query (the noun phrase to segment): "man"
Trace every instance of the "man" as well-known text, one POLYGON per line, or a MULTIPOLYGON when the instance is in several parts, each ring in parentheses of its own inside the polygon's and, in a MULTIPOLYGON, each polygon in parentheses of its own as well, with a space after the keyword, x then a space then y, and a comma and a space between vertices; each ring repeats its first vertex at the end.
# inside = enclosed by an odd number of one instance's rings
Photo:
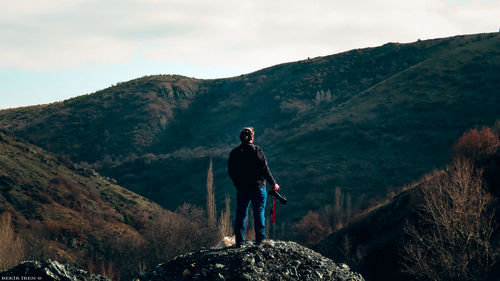
POLYGON ((246 127, 241 130, 240 136, 241 144, 232 150, 229 156, 228 163, 228 172, 237 191, 237 207, 234 227, 236 246, 241 247, 245 242, 244 234, 245 230, 245 223, 250 201, 252 204, 254 219, 254 225, 256 240, 256 244, 260 244, 266 239, 265 228, 265 207, 267 195, 265 184, 266 180, 271 185, 274 190, 278 191, 280 187, 276 182, 270 171, 264 154, 260 147, 254 145, 254 129, 251 127, 246 127))

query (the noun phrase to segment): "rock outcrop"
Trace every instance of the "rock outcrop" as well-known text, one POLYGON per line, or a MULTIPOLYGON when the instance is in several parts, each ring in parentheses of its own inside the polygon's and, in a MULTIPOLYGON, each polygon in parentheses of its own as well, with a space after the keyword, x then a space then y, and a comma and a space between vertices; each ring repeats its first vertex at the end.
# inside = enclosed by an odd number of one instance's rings
POLYGON ((0 273, 0 280, 22 280, 45 281, 112 281, 108 278, 100 275, 95 275, 85 271, 66 264, 62 264, 56 261, 52 261, 47 261, 42 262, 34 261, 26 261, 7 271, 0 273))
POLYGON ((331 260, 313 251, 294 242, 277 241, 273 244, 260 246, 249 244, 241 248, 230 247, 219 249, 202 250, 178 256, 165 264, 161 264, 153 270, 137 278, 142 281, 179 280, 215 280, 219 281, 242 280, 312 280, 359 281, 365 280, 360 274, 352 272, 346 264, 336 264, 331 260))

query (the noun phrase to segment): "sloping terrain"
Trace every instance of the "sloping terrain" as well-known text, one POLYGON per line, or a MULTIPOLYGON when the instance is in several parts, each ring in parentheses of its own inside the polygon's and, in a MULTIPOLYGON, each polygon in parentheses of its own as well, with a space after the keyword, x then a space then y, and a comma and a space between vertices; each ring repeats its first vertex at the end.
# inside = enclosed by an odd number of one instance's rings
POLYGON ((354 198, 353 205, 363 207, 363 196, 372 197, 385 194, 389 186, 400 186, 435 168, 442 168, 449 159, 449 147, 467 129, 484 125, 492 125, 498 118, 500 79, 500 34, 489 33, 422 41, 408 44, 389 43, 380 47, 355 50, 335 55, 279 65, 249 74, 226 79, 200 80, 177 76, 149 76, 123 83, 95 93, 53 104, 0 111, 0 127, 11 131, 50 151, 70 158, 73 162, 96 169, 99 173, 117 179, 118 183, 171 209, 185 202, 203 205, 205 200, 204 187, 209 158, 213 158, 216 196, 221 202, 225 192, 235 193, 226 172, 226 159, 231 148, 238 144, 239 130, 244 126, 255 126, 256 142, 266 153, 271 169, 289 200, 286 220, 298 218, 308 210, 317 208, 333 200, 333 189, 339 187, 354 198))
MULTIPOLYGON (((477 218, 466 212, 478 215, 472 211, 477 207, 477 201, 476 192, 469 193, 459 188, 452 194, 447 194, 441 202, 437 190, 445 188, 446 180, 440 180, 448 171, 438 171, 427 175, 412 187, 400 193, 389 202, 372 211, 341 229, 331 234, 316 244, 313 248, 322 254, 337 261, 346 263, 369 280, 417 280, 413 277, 402 273, 403 263, 409 254, 405 250, 413 237, 409 230, 412 226, 427 234, 432 228, 432 220, 429 216, 428 202, 436 203, 439 207, 446 206, 445 202, 453 202, 450 206, 458 211, 444 208, 437 219, 443 220, 447 231, 451 228, 451 233, 444 232, 444 236, 450 235, 454 238, 465 235, 464 241, 458 240, 450 242, 435 234, 431 234, 444 248, 451 249, 457 248, 457 255, 463 254, 459 250, 466 250, 467 254, 458 257, 458 262, 453 264, 457 272, 458 264, 465 261, 471 264, 472 270, 476 270, 477 265, 475 260, 468 260, 474 251, 483 252, 482 245, 475 248, 473 240, 477 238, 478 233, 489 239, 481 241, 492 249, 493 256, 498 262, 490 264, 487 270, 481 268, 472 276, 463 280, 497 280, 500 272, 500 265, 497 260, 500 249, 500 199, 498 191, 500 176, 500 151, 476 164, 482 175, 472 174, 476 177, 480 177, 480 186, 489 192, 481 199, 488 203, 480 210, 481 217, 477 218), (464 209, 458 209, 461 203, 453 197, 458 196, 463 202, 464 209), (478 224, 479 219, 487 219, 487 224, 478 224), (459 226, 450 226, 445 223, 455 223, 459 226), (464 214, 466 221, 459 219, 464 214), (462 233, 462 227, 467 229, 462 233), (475 228, 467 225, 474 224, 475 228), (489 276, 484 276, 485 271, 489 276), (432 181, 440 183, 436 185, 432 181)), ((453 182, 456 186, 467 187, 474 185, 466 176, 467 172, 459 169, 456 174, 459 180, 453 182)), ((446 255, 446 251, 442 251, 439 260, 430 255, 422 255, 422 259, 444 264, 438 270, 445 272, 446 255)), ((429 240, 424 239, 415 243, 425 247, 432 238, 426 236, 429 240)), ((445 277, 435 275, 433 280, 449 280, 445 277)))
MULTIPOLYGON (((0 214, 10 213, 16 233, 20 234, 25 246, 18 251, 25 251, 25 259, 53 259, 79 265, 86 268, 115 258, 114 254, 124 250, 123 245, 132 250, 139 244, 144 242, 145 238, 134 220, 139 215, 147 220, 156 220, 160 216, 175 216, 149 200, 115 184, 92 170, 84 169, 79 170, 66 166, 51 154, 9 133, 0 131, 0 214)), ((118 261, 113 261, 118 268, 118 261)))

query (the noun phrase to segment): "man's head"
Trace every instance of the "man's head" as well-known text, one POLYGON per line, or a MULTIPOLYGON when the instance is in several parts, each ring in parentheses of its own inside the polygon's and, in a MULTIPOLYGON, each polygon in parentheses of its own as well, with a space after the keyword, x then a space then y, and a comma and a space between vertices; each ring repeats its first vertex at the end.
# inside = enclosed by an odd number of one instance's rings
POLYGON ((255 132, 253 127, 246 127, 242 129, 240 133, 240 139, 242 143, 253 143, 254 139, 254 136, 255 132))

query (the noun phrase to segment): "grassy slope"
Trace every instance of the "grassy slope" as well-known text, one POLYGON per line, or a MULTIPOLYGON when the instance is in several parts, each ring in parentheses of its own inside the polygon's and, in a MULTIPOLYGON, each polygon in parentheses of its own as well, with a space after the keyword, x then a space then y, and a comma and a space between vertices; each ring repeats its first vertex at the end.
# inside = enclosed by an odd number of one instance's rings
MULTIPOLYGON (((50 257, 74 263, 82 262, 92 247, 98 247, 99 243, 126 237, 142 240, 142 236, 132 227, 126 223, 138 213, 155 214, 162 210, 160 206, 134 193, 111 182, 92 171, 86 170, 73 170, 64 165, 53 155, 10 134, 0 131, 0 212, 9 211, 12 215, 17 230, 32 241, 37 240, 40 248, 50 249, 50 257)), ((49 253, 38 253, 44 255, 49 253)))
POLYGON ((173 208, 185 201, 204 204, 204 182, 209 156, 214 159, 216 195, 222 201, 223 193, 233 190, 225 171, 227 153, 236 143, 240 127, 253 124, 257 131, 257 142, 266 152, 271 168, 290 200, 287 218, 295 218, 310 209, 333 201, 333 187, 338 186, 358 199, 363 193, 371 196, 384 194, 389 186, 399 186, 415 179, 427 171, 444 166, 448 160, 449 147, 465 130, 475 126, 490 125, 498 118, 500 59, 500 34, 491 33, 430 40, 407 44, 389 44, 376 48, 355 50, 339 54, 275 66, 247 75, 227 79, 199 80, 176 76, 154 76, 133 80, 93 94, 54 104, 0 111, 0 127, 7 128, 53 152, 69 155, 74 162, 92 162, 101 173, 116 178, 120 184, 150 198, 169 208, 173 208))

